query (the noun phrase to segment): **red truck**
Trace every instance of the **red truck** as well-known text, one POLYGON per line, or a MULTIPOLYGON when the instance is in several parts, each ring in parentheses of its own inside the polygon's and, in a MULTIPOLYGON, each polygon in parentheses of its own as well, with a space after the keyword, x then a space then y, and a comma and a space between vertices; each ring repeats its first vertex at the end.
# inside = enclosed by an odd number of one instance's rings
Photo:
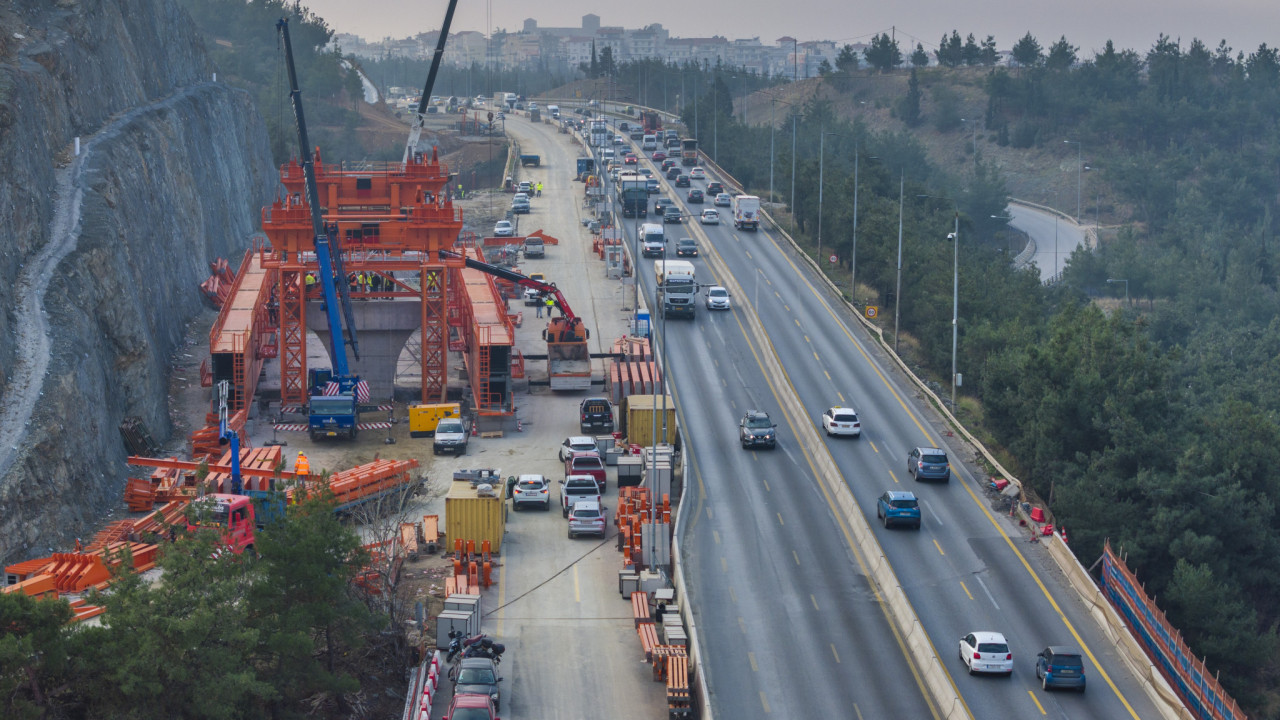
POLYGON ((605 493, 607 476, 605 466, 599 454, 592 451, 572 452, 565 461, 565 478, 575 475, 587 475, 592 477, 597 483, 600 493, 605 493))
POLYGON ((218 528, 221 533, 221 544, 229 548, 235 555, 253 551, 255 542, 255 509, 250 496, 221 493, 214 493, 200 498, 193 503, 192 519, 188 520, 188 530, 193 531, 203 528, 218 528))
POLYGON ((641 121, 645 134, 650 134, 657 135, 661 133, 662 127, 661 119, 658 113, 650 111, 642 111, 640 114, 641 121))

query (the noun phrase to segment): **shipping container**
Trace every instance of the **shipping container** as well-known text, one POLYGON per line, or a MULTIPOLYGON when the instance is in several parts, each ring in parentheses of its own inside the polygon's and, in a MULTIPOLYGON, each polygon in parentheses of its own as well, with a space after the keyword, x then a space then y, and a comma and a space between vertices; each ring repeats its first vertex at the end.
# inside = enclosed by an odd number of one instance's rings
POLYGON ((500 551, 506 520, 505 484, 500 481, 492 483, 492 496, 484 496, 479 493, 479 485, 473 487, 472 482, 465 480, 453 480, 445 499, 445 532, 448 548, 453 548, 455 540, 462 539, 465 545, 467 541, 474 541, 477 553, 481 550, 483 541, 489 541, 491 551, 496 554, 500 551))
POLYGON ((428 437, 433 436, 437 425, 442 418, 460 416, 460 403, 443 403, 441 404, 426 404, 409 406, 408 410, 410 433, 411 437, 428 437))
POLYGON ((664 442, 675 445, 678 434, 674 402, 670 396, 654 395, 630 395, 623 400, 624 406, 621 415, 625 423, 620 430, 629 443, 645 446, 652 444, 656 436, 659 442, 664 442), (666 433, 664 437, 662 409, 665 401, 666 433), (657 431, 654 433, 655 419, 657 431))

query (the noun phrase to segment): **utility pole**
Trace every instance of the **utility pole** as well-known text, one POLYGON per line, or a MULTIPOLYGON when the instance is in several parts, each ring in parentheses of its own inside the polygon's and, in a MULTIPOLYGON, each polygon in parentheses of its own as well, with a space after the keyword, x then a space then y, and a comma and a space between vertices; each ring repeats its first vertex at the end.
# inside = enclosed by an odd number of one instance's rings
POLYGON ((900 199, 897 260, 897 274, 895 296, 894 352, 898 352, 899 325, 901 294, 902 254, 903 220, 903 209, 905 178, 905 170, 900 170, 900 199))

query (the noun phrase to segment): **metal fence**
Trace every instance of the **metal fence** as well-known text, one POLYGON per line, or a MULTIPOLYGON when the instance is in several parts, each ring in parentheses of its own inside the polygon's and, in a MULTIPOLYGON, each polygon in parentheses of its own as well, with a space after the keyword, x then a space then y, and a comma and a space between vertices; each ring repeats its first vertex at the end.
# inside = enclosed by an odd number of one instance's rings
POLYGON ((1203 660, 1196 658, 1183 640, 1180 632, 1169 623, 1164 614, 1147 595, 1143 586, 1107 542, 1104 548, 1102 571, 1103 593, 1129 624, 1132 635, 1141 643, 1150 658, 1159 668, 1193 713, 1206 720, 1245 720, 1246 716, 1207 668, 1203 660))

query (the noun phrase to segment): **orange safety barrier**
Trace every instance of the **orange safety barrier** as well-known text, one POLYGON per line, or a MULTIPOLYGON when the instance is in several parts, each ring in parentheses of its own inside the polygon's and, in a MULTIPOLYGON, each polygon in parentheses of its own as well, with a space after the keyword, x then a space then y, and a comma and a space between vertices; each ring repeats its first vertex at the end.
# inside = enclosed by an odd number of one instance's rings
POLYGON ((673 655, 666 657, 666 672, 667 698, 669 709, 669 715, 676 714, 688 714, 691 710, 691 701, 688 674, 689 669, 687 655, 673 655))
POLYGON ((642 622, 653 622, 648 607, 648 593, 643 591, 635 591, 631 595, 634 625, 638 627, 642 622))
POLYGON ((482 575, 481 573, 482 586, 486 589, 490 588, 492 584, 492 562, 487 560, 482 563, 482 575))
POLYGON ((637 632, 641 643, 643 655, 646 662, 651 661, 653 657, 653 651, 659 644, 655 625, 651 620, 637 625, 637 632))

